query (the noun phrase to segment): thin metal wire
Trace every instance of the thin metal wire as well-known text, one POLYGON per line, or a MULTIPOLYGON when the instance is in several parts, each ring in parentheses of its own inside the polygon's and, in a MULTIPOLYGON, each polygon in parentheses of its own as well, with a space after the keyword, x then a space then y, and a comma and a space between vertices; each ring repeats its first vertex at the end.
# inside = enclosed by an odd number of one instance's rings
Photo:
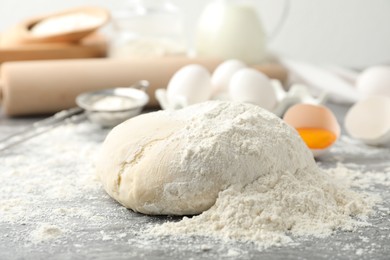
POLYGON ((79 113, 83 110, 79 108, 71 108, 71 109, 59 112, 50 117, 47 118, 36 122, 22 130, 14 133, 2 139, 0 139, 0 144, 1 144, 16 136, 18 136, 31 132, 32 129, 47 126, 53 124, 54 124, 79 113))
POLYGON ((56 118, 53 116, 47 119, 37 122, 37 124, 32 126, 25 130, 18 132, 7 137, 1 140, 0 145, 0 152, 1 152, 10 148, 26 141, 49 131, 61 125, 72 122, 73 123, 77 123, 82 121, 86 119, 86 117, 83 109, 78 109, 70 109, 64 112, 62 112, 64 115, 60 117, 56 118))

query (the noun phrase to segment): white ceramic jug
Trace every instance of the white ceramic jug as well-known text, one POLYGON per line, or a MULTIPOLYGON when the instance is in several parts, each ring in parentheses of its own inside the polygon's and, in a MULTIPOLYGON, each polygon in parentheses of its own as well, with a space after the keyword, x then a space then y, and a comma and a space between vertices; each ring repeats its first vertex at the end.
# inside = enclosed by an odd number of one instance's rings
POLYGON ((202 13, 198 24, 195 47, 197 55, 204 56, 215 57, 225 59, 238 59, 249 64, 258 64, 264 61, 266 53, 266 35, 259 17, 254 7, 249 4, 234 0, 215 0, 208 5, 202 13))

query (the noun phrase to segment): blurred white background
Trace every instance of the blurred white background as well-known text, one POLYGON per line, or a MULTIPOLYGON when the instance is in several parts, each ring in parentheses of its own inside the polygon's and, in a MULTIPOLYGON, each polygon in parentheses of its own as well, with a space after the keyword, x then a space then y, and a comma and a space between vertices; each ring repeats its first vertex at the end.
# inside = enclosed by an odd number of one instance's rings
MULTIPOLYGON (((390 0, 332 0, 322 1, 300 0, 298 1, 290 1, 290 6, 287 17, 281 30, 269 43, 269 49, 277 53, 296 59, 319 63, 329 63, 356 68, 363 68, 370 65, 381 64, 390 64, 390 0)), ((89 5, 102 6, 112 10, 121 7, 123 0, 69 0, 65 1, 53 0, 0 0, 0 32, 25 18, 54 11, 59 11, 66 8, 89 5)), ((265 27, 269 31, 273 31, 283 12, 287 0, 253 0, 260 14, 265 27)), ((190 42, 193 40, 196 22, 203 8, 211 0, 171 0, 181 7, 186 19, 187 35, 190 42)))

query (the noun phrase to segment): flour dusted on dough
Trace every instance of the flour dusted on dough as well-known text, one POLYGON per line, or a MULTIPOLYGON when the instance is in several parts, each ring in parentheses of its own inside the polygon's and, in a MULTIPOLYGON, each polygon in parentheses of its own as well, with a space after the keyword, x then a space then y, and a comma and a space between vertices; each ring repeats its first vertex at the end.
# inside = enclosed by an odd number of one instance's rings
POLYGON ((207 102, 176 111, 162 111, 143 115, 132 119, 114 128, 105 141, 97 167, 98 172, 107 193, 127 207, 146 214, 174 214, 178 215, 197 214, 209 209, 215 202, 219 192, 233 185, 243 186, 252 183, 257 179, 274 173, 278 176, 286 172, 293 175, 302 171, 313 171, 316 166, 311 154, 295 131, 274 115, 254 105, 229 102, 207 102))

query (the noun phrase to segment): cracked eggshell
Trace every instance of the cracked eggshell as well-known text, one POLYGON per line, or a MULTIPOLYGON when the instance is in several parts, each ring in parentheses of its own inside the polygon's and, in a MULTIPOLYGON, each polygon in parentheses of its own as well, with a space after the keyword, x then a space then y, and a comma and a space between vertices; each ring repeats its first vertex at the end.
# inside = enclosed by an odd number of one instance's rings
POLYGON ((250 68, 243 68, 236 72, 231 79, 229 85, 229 93, 231 100, 236 101, 250 103, 258 105, 263 108, 272 111, 275 107, 277 103, 277 99, 276 94, 274 88, 271 83, 270 79, 264 74, 254 69, 250 68))
POLYGON ((170 104, 174 104, 177 100, 181 100, 185 99, 186 105, 191 105, 197 103, 203 102, 209 100, 211 93, 211 77, 210 73, 207 69, 200 65, 194 64, 185 66, 177 71, 170 80, 167 87, 167 100, 170 104))
POLYGON ((382 96, 372 96, 358 102, 353 106, 351 107, 346 116, 345 121, 345 127, 350 136, 372 145, 378 145, 390 143, 390 97, 382 96))
POLYGON ((356 82, 356 86, 361 96, 366 97, 376 95, 384 95, 390 98, 390 66, 376 66, 367 69, 360 74, 356 82))
POLYGON ((341 132, 340 126, 335 116, 331 110, 326 107, 322 105, 304 104, 297 104, 288 109, 283 118, 285 122, 296 129, 304 128, 323 129, 329 131, 335 135, 335 140, 328 146, 322 149, 310 149, 315 157, 319 156, 326 153, 333 144, 337 141, 340 136, 341 132))
POLYGON ((229 60, 222 63, 216 68, 212 75, 211 81, 212 87, 212 96, 215 97, 222 94, 227 93, 228 93, 229 89, 229 83, 231 79, 235 72, 239 71, 239 70, 247 67, 246 64, 238 60, 229 60))

